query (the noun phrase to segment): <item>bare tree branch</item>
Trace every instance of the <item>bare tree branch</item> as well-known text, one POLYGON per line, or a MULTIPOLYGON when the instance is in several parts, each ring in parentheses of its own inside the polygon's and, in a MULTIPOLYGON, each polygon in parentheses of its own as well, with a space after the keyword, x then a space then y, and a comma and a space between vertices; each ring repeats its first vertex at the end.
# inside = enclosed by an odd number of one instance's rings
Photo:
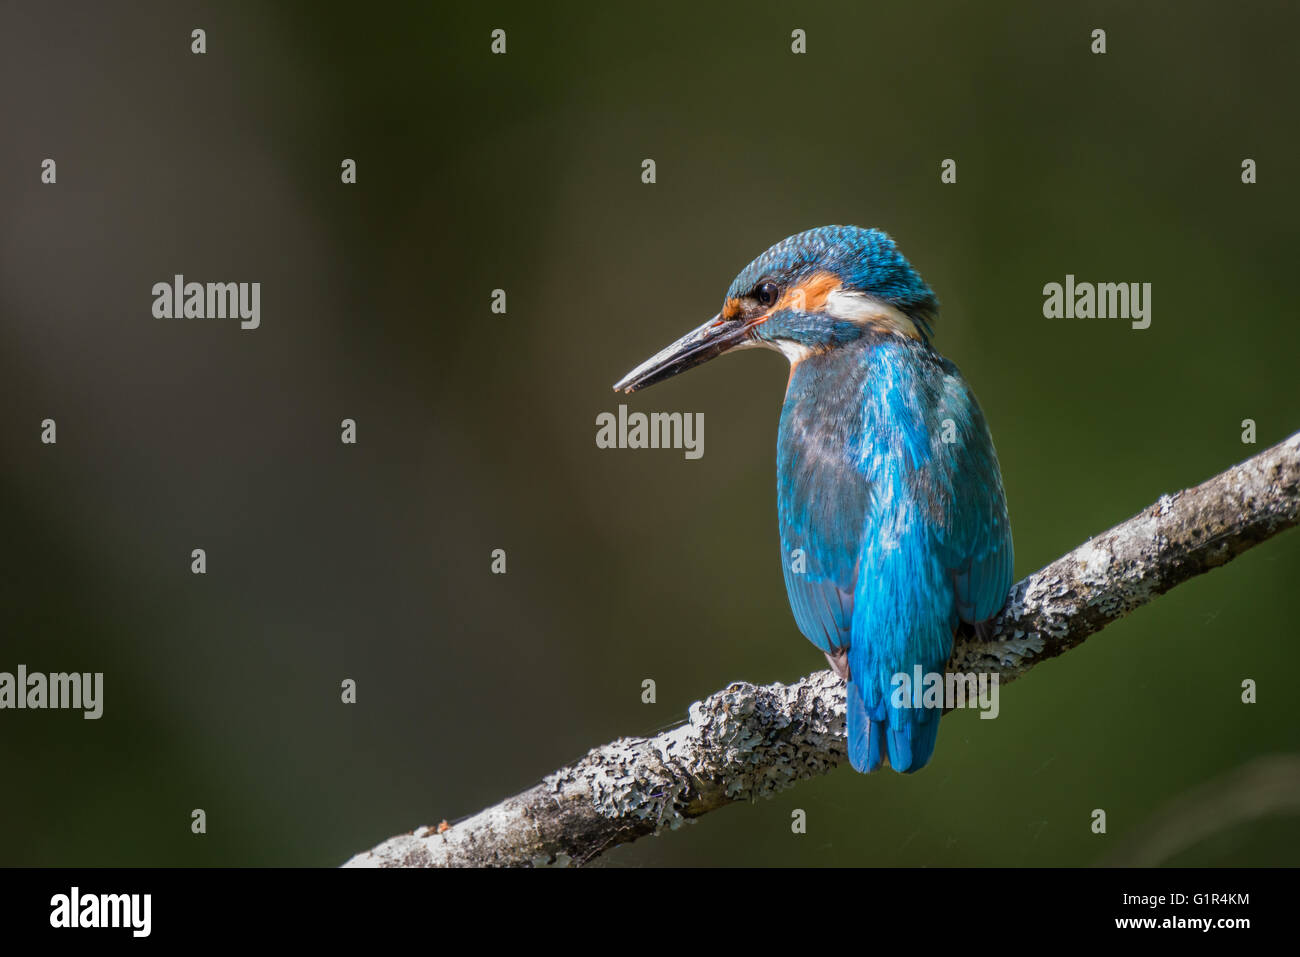
MULTIPOLYGON (((345 866, 530 866, 585 863, 611 847, 671 828, 729 803, 765 797, 836 767, 845 757, 843 684, 828 670, 787 685, 756 686, 738 682, 691 706, 687 723, 649 738, 624 738, 595 749, 575 765, 558 770, 530 789, 449 827, 426 827, 398 836, 352 858, 345 866)), ((1090 635, 1189 578, 1224 564, 1243 551, 1300 522, 1300 437, 1300 433, 1189 490, 1169 495, 1018 583, 983 637, 959 636, 948 671, 997 673, 1003 683, 1083 642, 1090 635)))

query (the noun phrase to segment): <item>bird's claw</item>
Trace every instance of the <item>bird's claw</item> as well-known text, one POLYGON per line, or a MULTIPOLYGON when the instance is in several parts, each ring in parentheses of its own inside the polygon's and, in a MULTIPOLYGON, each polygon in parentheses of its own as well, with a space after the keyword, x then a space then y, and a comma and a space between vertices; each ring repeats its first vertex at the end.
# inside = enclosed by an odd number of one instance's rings
POLYGON ((833 654, 828 652, 824 653, 827 660, 831 667, 841 679, 847 682, 851 680, 851 674, 847 656, 848 654, 848 649, 840 649, 833 654))

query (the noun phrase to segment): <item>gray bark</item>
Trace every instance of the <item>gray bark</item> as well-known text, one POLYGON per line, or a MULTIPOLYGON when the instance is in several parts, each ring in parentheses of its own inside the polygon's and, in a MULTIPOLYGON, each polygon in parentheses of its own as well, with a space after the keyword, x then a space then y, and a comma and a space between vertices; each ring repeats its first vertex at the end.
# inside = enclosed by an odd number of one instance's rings
MULTIPOLYGON (((580 762, 556 771, 534 787, 447 828, 425 827, 390 839, 350 859, 345 866, 536 866, 586 863, 609 848, 678 826, 726 804, 770 796, 804 779, 829 772, 845 760, 843 684, 831 671, 820 671, 789 685, 735 683, 690 706, 687 723, 652 737, 623 738, 590 751, 580 762)), ((1160 498, 1157 502, 1014 585, 1004 609, 980 635, 959 635, 948 671, 998 674, 1000 685, 1076 646, 1100 629, 1184 581, 1212 569, 1300 521, 1300 438, 1298 434, 1193 488, 1160 498)))

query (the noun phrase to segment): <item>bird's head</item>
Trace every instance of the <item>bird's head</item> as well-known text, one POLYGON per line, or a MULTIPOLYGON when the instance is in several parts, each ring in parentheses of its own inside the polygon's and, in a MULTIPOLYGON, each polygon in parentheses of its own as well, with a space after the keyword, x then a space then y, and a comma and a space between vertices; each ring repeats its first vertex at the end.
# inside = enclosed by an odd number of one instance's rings
POLYGON ((792 236, 775 245, 752 262, 731 282, 721 312, 630 372, 613 389, 629 393, 661 381, 729 351, 759 346, 780 350, 794 364, 809 355, 839 348, 871 332, 903 336, 928 342, 938 305, 933 293, 884 232, 853 226, 825 226, 792 236))

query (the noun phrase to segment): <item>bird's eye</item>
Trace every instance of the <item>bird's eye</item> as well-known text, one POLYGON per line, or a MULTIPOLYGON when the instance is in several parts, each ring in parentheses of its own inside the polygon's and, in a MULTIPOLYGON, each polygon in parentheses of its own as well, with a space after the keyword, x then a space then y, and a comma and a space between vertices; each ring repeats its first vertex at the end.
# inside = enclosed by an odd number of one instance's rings
POLYGON ((767 281, 759 285, 756 290, 755 296, 759 303, 766 307, 773 305, 777 301, 779 293, 779 288, 775 282, 767 281))

